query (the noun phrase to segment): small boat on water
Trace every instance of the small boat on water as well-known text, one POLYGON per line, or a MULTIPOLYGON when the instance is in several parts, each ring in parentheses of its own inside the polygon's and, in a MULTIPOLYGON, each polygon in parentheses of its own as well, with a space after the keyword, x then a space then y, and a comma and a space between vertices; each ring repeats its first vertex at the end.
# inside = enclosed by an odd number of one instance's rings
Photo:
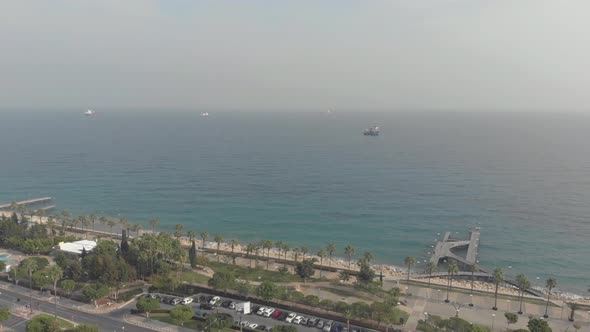
POLYGON ((363 133, 366 136, 379 136, 380 130, 381 129, 377 126, 372 126, 365 130, 363 133))
POLYGON ((83 113, 87 116, 91 116, 96 114, 96 112, 91 110, 87 110, 87 111, 83 113))
POLYGON ((209 113, 207 112, 203 112, 205 113, 201 113, 201 117, 208 117, 209 115, 209 113))

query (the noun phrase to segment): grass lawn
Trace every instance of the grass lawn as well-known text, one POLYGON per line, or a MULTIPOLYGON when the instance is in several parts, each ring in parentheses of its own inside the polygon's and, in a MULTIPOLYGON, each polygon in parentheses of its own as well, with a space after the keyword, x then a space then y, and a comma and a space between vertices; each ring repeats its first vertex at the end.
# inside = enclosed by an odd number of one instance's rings
POLYGON ((321 287, 321 291, 324 291, 335 294, 339 296, 346 297, 354 297, 367 300, 374 301, 377 299, 370 294, 367 294, 369 293, 359 291, 352 288, 348 290, 337 288, 325 287, 321 287))
POLYGON ((207 283, 210 278, 207 276, 196 272, 190 271, 185 271, 180 274, 181 281, 185 281, 189 283, 207 284, 207 283))
MULTIPOLYGON (((150 314, 150 319, 152 319, 160 321, 168 324, 180 326, 176 321, 172 320, 168 314, 163 314, 159 313, 157 314, 150 314)), ((202 330, 203 330, 205 326, 204 322, 196 320, 191 319, 184 322, 184 327, 187 328, 201 331, 202 330)), ((220 330, 226 332, 235 332, 235 331, 228 328, 220 330)))
MULTIPOLYGON (((75 325, 59 317, 57 317, 57 321, 60 327, 60 328, 65 329, 73 328, 74 326, 75 325)), ((37 315, 32 319, 39 318, 47 318, 52 320, 56 318, 52 315, 42 313, 42 314, 37 315)))
POLYGON ((250 268, 237 265, 228 264, 213 262, 209 262, 207 265, 217 272, 233 272, 238 278, 251 281, 287 282, 298 282, 302 281, 301 278, 290 273, 281 273, 277 271, 265 270, 261 268, 250 268))

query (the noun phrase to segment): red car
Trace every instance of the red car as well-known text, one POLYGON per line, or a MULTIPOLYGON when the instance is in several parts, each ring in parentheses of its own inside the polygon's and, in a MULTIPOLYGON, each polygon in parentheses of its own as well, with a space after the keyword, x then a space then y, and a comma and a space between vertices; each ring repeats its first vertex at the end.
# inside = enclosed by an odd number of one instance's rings
POLYGON ((280 316, 282 312, 278 309, 277 309, 272 313, 271 317, 276 319, 276 318, 280 316))

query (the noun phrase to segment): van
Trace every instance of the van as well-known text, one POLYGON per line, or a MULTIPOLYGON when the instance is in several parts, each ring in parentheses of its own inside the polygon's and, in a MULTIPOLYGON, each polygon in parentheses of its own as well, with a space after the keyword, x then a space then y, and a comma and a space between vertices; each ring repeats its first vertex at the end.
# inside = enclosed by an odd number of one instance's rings
POLYGON ((323 327, 323 331, 326 332, 330 332, 333 324, 334 323, 333 320, 330 320, 326 322, 325 323, 323 327))

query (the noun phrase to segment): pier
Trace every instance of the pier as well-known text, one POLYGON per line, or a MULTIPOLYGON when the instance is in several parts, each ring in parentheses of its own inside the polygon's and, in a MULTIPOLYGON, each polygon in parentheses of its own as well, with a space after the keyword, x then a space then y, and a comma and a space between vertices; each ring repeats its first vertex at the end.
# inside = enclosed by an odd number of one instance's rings
MULTIPOLYGON (((52 200, 54 198, 52 197, 40 197, 42 198, 37 198, 26 200, 15 202, 16 205, 27 205, 31 204, 44 203, 52 200)), ((7 204, 0 204, 0 209, 4 209, 9 208, 12 204, 13 203, 9 203, 7 204)))
POLYGON ((475 228, 470 231, 469 239, 463 240, 455 239, 451 238, 451 232, 446 232, 441 240, 436 243, 434 251, 429 261, 437 265, 441 259, 452 259, 468 266, 473 266, 477 261, 477 257, 479 248, 480 232, 480 228, 475 228), (456 251, 460 249, 466 249, 466 253, 464 257, 459 255, 456 251))

